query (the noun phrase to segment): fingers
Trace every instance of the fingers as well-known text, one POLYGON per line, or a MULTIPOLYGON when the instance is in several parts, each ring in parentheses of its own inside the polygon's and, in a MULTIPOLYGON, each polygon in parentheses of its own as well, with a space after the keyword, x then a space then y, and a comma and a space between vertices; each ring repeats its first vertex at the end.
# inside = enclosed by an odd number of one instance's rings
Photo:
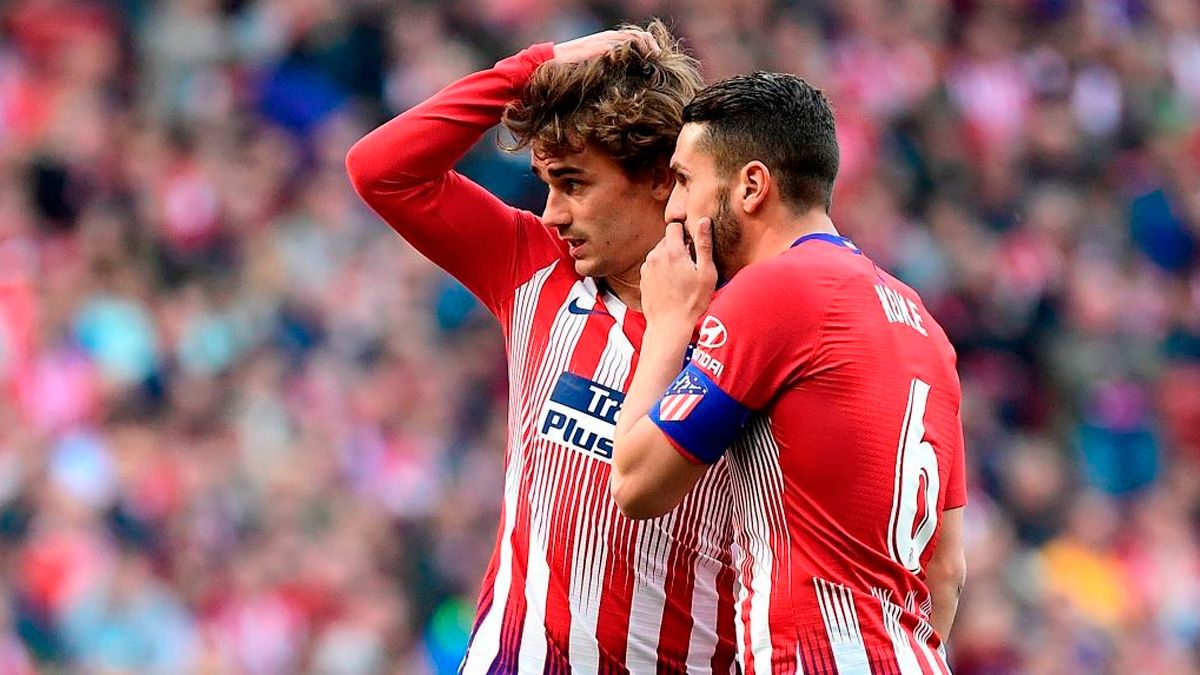
POLYGON ((656 56, 662 51, 654 37, 646 31, 638 29, 622 29, 605 31, 554 45, 554 57, 556 61, 563 63, 579 62, 602 56, 625 43, 630 43, 632 47, 645 57, 656 56))
POLYGON ((664 238, 663 242, 668 242, 672 244, 676 243, 683 244, 683 224, 677 221, 673 221, 666 224, 664 238))
POLYGON ((631 42, 634 49, 644 56, 656 56, 662 51, 654 37, 649 32, 638 29, 623 29, 618 31, 614 31, 615 36, 616 34, 620 38, 612 43, 614 47, 625 41, 631 42))
POLYGON ((683 227, 681 223, 673 222, 667 224, 662 238, 648 254, 643 269, 647 267, 668 266, 674 264, 682 257, 690 263, 691 259, 683 239, 683 227))
POLYGON ((649 32, 642 30, 629 29, 624 32, 633 36, 634 46, 643 56, 656 56, 661 52, 661 48, 653 36, 649 32))

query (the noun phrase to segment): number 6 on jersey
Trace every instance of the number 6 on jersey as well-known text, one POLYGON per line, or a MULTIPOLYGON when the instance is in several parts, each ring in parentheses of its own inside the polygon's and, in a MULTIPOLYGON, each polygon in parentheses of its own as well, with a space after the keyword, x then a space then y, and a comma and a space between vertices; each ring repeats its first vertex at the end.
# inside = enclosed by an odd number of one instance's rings
POLYGON ((936 454, 931 444, 925 440, 924 416, 931 386, 918 378, 911 381, 906 412, 899 441, 892 506, 888 529, 888 544, 891 557, 910 571, 918 574, 921 570, 921 557, 937 528, 938 516, 937 507, 940 484, 936 454))

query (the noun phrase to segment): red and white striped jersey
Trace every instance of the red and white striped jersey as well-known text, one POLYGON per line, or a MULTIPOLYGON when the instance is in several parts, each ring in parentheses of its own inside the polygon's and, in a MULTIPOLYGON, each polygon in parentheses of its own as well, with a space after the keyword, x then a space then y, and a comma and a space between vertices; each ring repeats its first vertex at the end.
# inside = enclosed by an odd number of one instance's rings
POLYGON ((727 465, 734 499, 735 564, 738 574, 737 637, 741 667, 745 673, 825 675, 949 675, 941 640, 929 623, 931 601, 924 570, 936 548, 942 512, 965 505, 962 428, 959 413, 961 395, 952 346, 912 290, 877 267, 845 238, 815 233, 802 238, 786 253, 745 267, 717 294, 704 319, 692 361, 651 412, 651 417, 686 457, 708 463, 722 456, 727 465), (679 396, 700 398, 681 407, 679 396))
POLYGON ((468 287, 500 321, 506 338, 510 374, 509 422, 502 515, 496 545, 483 585, 475 625, 461 670, 465 673, 672 672, 729 673, 735 659, 731 511, 728 473, 723 465, 715 468, 675 510, 659 519, 638 522, 622 517, 608 491, 614 424, 635 367, 645 319, 589 278, 579 277, 561 241, 533 214, 510 207, 450 168, 499 119, 504 103, 514 98, 537 66, 552 55, 551 45, 539 45, 457 82, 366 136, 351 151, 346 162, 356 189, 413 246, 468 287))

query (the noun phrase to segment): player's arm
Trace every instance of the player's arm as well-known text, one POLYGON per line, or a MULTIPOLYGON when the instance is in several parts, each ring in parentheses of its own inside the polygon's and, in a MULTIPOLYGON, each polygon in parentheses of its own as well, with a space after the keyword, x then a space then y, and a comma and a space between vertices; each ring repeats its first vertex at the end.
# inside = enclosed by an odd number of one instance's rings
POLYGON ((795 278, 795 271, 771 259, 744 268, 710 302, 691 361, 680 373, 678 366, 696 319, 707 311, 717 275, 711 261, 711 224, 704 218, 693 235, 697 261, 693 263, 683 242, 679 224, 668 225, 666 237, 650 255, 642 269, 642 303, 647 325, 637 371, 621 413, 614 443, 612 491, 619 505, 630 517, 652 517, 670 510, 712 463, 716 463, 739 434, 751 412, 766 409, 779 391, 801 376, 812 358, 829 284, 819 279, 795 278), (788 285, 789 293, 780 293, 781 283, 788 285))
POLYGON ((963 542, 963 507, 943 511, 941 522, 941 531, 938 542, 926 569, 926 582, 931 594, 932 604, 931 624, 944 642, 948 639, 956 614, 960 597, 966 578, 966 563, 963 542))
POLYGON ((546 61, 575 62, 597 57, 623 41, 635 41, 646 54, 659 48, 650 35, 641 31, 608 31, 557 45, 539 44, 498 62, 494 67, 466 76, 366 135, 351 148, 346 159, 348 173, 357 192, 396 231, 425 256, 464 283, 492 308, 512 289, 504 286, 517 276, 519 261, 533 248, 553 252, 555 241, 534 214, 510 207, 478 185, 453 170, 453 165, 499 121, 505 105, 519 95, 537 68, 546 61))
POLYGON ((498 122, 505 104, 514 98, 540 64, 553 58, 552 44, 538 44, 499 62, 493 67, 462 78, 361 138, 348 152, 346 163, 351 182, 364 201, 413 247, 463 283, 493 309, 510 289, 502 288, 501 280, 515 278, 521 238, 538 224, 534 215, 512 208, 452 169, 456 162, 498 122))
POLYGON ((706 218, 701 223, 695 239, 698 263, 693 263, 683 240, 681 223, 669 223, 663 239, 648 256, 642 268, 642 307, 647 323, 635 374, 625 398, 615 433, 610 489, 621 511, 631 518, 650 518, 662 515, 677 505, 709 467, 706 463, 686 458, 650 417, 651 409, 676 378, 698 318, 708 306, 717 277, 711 258, 711 224, 706 218))
MULTIPOLYGON (((948 638, 956 615, 959 599, 966 579, 966 565, 963 538, 963 512, 967 501, 965 455, 965 439, 962 428, 960 408, 955 418, 954 446, 951 450, 952 462, 944 484, 946 493, 937 542, 926 567, 926 582, 931 594, 932 608, 931 622, 944 643, 948 638)), ((953 363, 956 358, 951 350, 951 361, 950 371, 956 392, 961 390, 956 375, 953 370, 953 363)), ((961 396, 956 405, 961 406, 961 396)))

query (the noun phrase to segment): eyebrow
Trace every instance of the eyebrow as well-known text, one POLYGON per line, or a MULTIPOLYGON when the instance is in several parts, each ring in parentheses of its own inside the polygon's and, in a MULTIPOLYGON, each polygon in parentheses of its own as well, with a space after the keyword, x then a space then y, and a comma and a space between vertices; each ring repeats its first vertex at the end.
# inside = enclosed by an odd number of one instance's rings
POLYGON ((687 173, 679 162, 672 161, 669 166, 669 170, 673 172, 678 174, 682 174, 687 173))
MULTIPOLYGON (((583 170, 577 167, 566 166, 564 167, 556 167, 548 170, 549 178, 560 178, 564 176, 582 174, 583 170)), ((531 165, 530 170, 535 177, 545 180, 541 168, 537 165, 531 165)))
POLYGON ((570 175, 574 175, 583 173, 582 169, 577 167, 563 166, 549 169, 548 172, 551 177, 556 178, 570 175))

